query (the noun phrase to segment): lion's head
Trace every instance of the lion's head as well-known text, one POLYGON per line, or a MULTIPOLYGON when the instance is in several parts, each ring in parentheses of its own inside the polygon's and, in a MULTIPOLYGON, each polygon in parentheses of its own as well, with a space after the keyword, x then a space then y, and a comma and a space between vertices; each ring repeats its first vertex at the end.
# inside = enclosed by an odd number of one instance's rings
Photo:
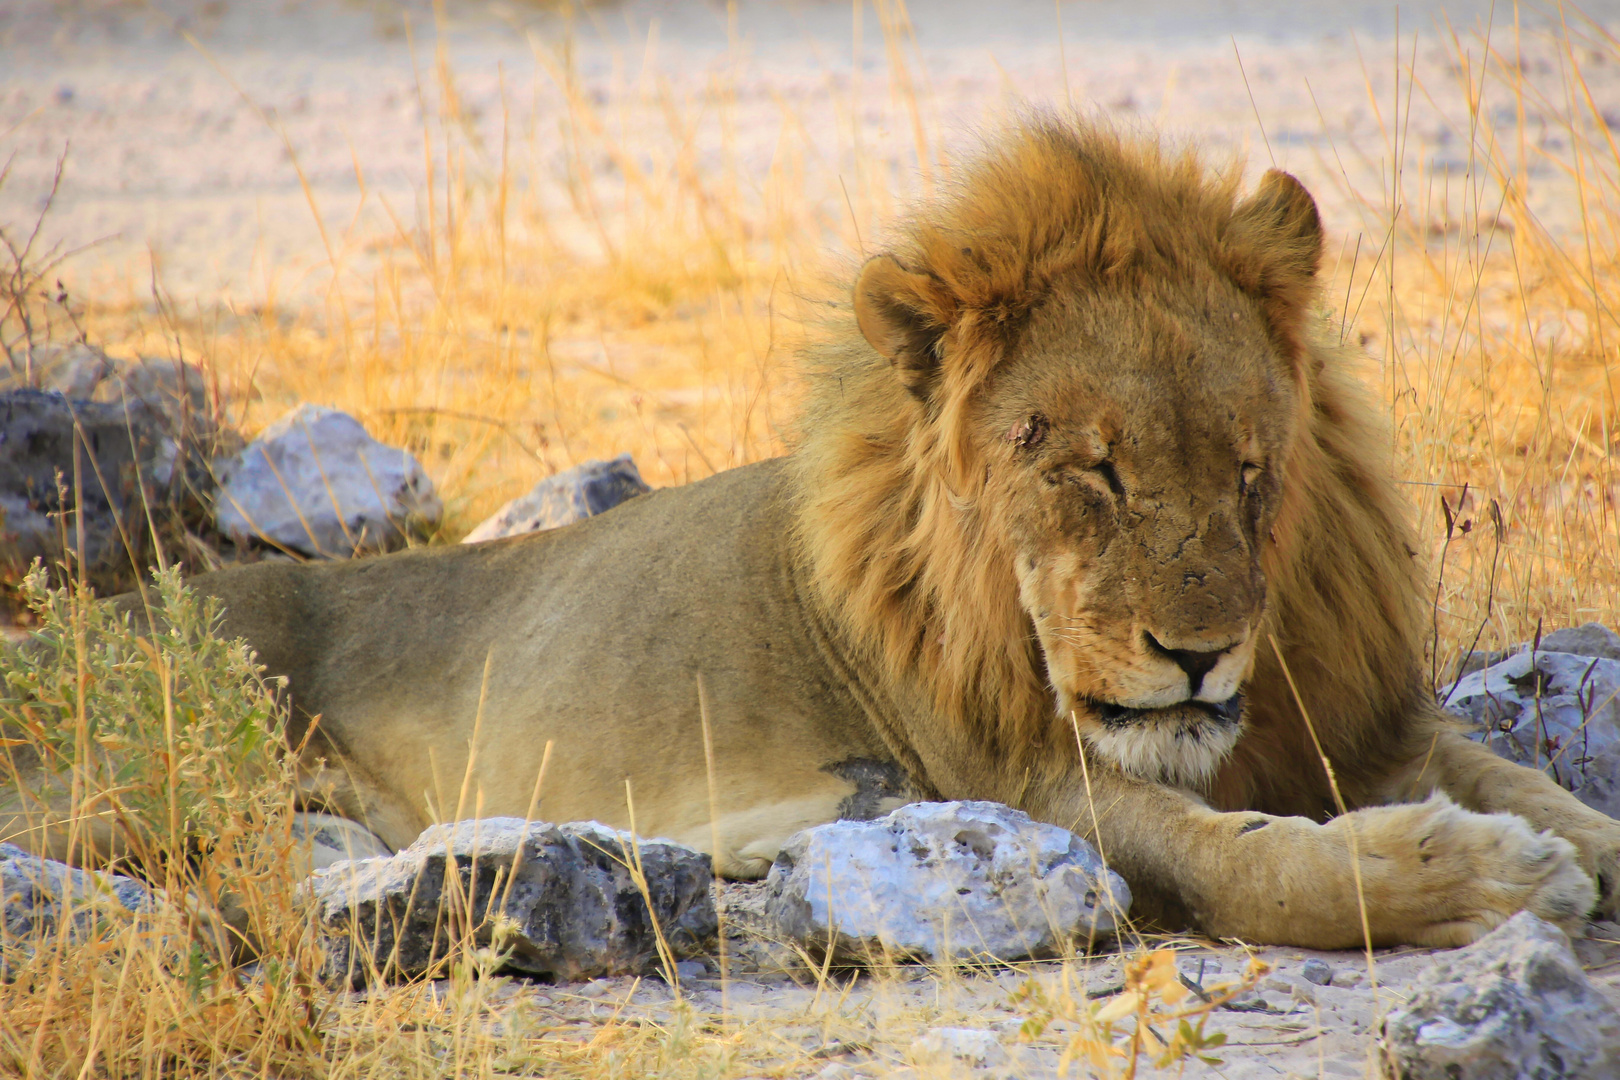
POLYGON ((823 349, 801 446, 803 547, 823 597, 900 678, 920 669, 933 679, 937 706, 1015 753, 1075 724, 1094 751, 1134 774, 1196 785, 1207 781, 1241 734, 1244 685, 1256 662, 1278 529, 1288 529, 1290 474, 1314 390, 1308 315, 1323 238, 1314 201, 1293 177, 1272 170, 1246 198, 1233 177, 1213 177, 1189 155, 1173 158, 1109 132, 1038 119, 1020 125, 964 170, 953 192, 924 209, 882 254, 865 261, 853 291, 854 329, 823 349))

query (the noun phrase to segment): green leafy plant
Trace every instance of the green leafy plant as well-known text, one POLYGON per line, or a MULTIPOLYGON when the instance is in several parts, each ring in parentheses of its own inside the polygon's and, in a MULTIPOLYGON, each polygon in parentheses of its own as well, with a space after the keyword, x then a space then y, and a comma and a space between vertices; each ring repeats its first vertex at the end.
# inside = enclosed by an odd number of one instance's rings
POLYGON ((234 908, 285 861, 286 846, 269 841, 287 835, 292 763, 283 751, 288 711, 245 643, 221 638, 219 605, 183 587, 177 570, 156 571, 142 612, 127 614, 72 587, 53 588, 37 564, 20 591, 38 626, 0 661, 0 729, 15 793, 8 797, 9 838, 80 863, 112 863, 171 889, 185 889, 213 907, 234 908))

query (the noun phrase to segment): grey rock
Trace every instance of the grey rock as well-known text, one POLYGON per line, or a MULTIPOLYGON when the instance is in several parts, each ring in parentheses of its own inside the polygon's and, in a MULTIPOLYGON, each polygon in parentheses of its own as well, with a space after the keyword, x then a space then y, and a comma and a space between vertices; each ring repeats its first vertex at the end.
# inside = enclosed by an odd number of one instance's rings
POLYGON ((594 822, 554 825, 513 818, 490 818, 430 827, 408 848, 394 856, 339 863, 312 874, 306 885, 327 935, 329 978, 359 986, 375 971, 387 977, 411 977, 436 970, 450 949, 450 927, 472 927, 474 945, 493 945, 506 953, 503 969, 562 980, 654 972, 660 968, 654 920, 676 957, 688 956, 712 942, 719 926, 711 893, 712 865, 709 856, 666 840, 639 840, 594 822), (624 861, 637 849, 649 892, 643 897, 624 861))
POLYGON ((134 558, 144 561, 150 541, 147 512, 160 528, 174 522, 191 529, 206 521, 213 484, 206 465, 221 438, 202 415, 187 420, 170 412, 166 404, 131 396, 112 402, 72 399, 58 392, 34 389, 15 389, 0 393, 0 558, 16 570, 38 558, 52 566, 63 557, 63 541, 77 552, 80 515, 83 521, 85 567, 93 574, 128 570, 131 555, 124 540, 135 546, 134 558))
POLYGON ((1309 982, 1319 986, 1332 985, 1334 974, 1331 966, 1318 958, 1310 958, 1305 961, 1301 971, 1302 977, 1309 982))
MULTIPOLYGON (((1560 628, 1544 635, 1535 651, 1560 652, 1589 657, 1620 660, 1620 635, 1600 623, 1591 622, 1577 627, 1560 628)), ((1504 650, 1470 652, 1461 659, 1455 681, 1475 672, 1501 662, 1516 653, 1532 651, 1535 642, 1525 641, 1504 650)))
POLYGON ((1587 978, 1561 930, 1523 911, 1472 945, 1436 959, 1418 978, 1405 1007, 1391 1013, 1383 1024, 1382 1041, 1387 1074, 1405 1080, 1607 1080, 1620 1075, 1620 1013, 1587 978))
POLYGON ((674 966, 676 976, 681 979, 701 979, 708 977, 708 968, 703 962, 695 960, 678 961, 674 966))
POLYGON ((71 943, 86 939, 109 917, 128 917, 155 911, 156 900, 146 886, 130 878, 119 875, 78 869, 63 863, 36 856, 10 843, 0 843, 0 973, 63 933, 71 943))
POLYGON ((875 821, 837 821, 797 833, 785 842, 767 878, 767 912, 779 931, 817 953, 831 947, 839 957, 860 961, 885 956, 926 960, 983 957, 1005 960, 1051 956, 1114 934, 1130 905, 1130 892, 1122 878, 1105 868, 1093 847, 1075 835, 995 802, 910 803, 875 821))
MULTIPOLYGON (((1620 660, 1620 635, 1600 623, 1590 622, 1577 627, 1562 628, 1545 635, 1540 644, 1539 651, 1570 653, 1576 655, 1614 660, 1620 660)), ((1529 648, 1527 643, 1521 650, 1529 648)))
POLYGON ((93 345, 75 342, 14 349, 6 356, 8 363, 0 371, 0 392, 31 389, 57 392, 72 400, 106 403, 141 401, 158 407, 174 420, 213 426, 207 381, 197 368, 180 360, 140 357, 133 359, 114 358, 93 345))
POLYGON ((593 460, 561 472, 539 483, 529 492, 510 501, 469 533, 463 542, 472 543, 561 527, 603 512, 651 489, 642 479, 630 455, 623 454, 608 461, 593 460))
POLYGON ((1516 763, 1540 768, 1588 806, 1613 816, 1620 816, 1620 660, 1544 650, 1518 652, 1491 666, 1466 676, 1441 695, 1449 709, 1475 723, 1471 736, 1516 763))
POLYGON ((383 551, 402 546, 409 536, 438 521, 444 508, 423 468, 408 451, 374 441, 356 419, 337 410, 306 404, 277 420, 236 456, 217 464, 220 490, 215 506, 219 531, 243 541, 252 539, 316 556, 347 557, 359 551, 383 551))

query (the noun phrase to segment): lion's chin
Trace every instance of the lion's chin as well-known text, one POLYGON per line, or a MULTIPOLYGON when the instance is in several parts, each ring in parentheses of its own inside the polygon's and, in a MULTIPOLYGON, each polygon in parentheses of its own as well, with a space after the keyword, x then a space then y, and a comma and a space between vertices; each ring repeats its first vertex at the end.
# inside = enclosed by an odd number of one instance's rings
POLYGON ((1243 733, 1242 694, 1214 706, 1196 701, 1158 709, 1131 709, 1109 704, 1090 703, 1091 722, 1081 726, 1087 746, 1128 774, 1142 779, 1201 790, 1206 788, 1243 733))

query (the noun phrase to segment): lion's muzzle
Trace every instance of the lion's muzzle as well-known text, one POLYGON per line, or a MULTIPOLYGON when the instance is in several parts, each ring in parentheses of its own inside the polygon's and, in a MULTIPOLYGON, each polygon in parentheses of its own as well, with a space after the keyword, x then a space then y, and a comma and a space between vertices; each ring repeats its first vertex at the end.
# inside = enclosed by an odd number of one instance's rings
POLYGON ((1198 789, 1205 787, 1241 737, 1243 729, 1244 696, 1239 692, 1218 703, 1189 700, 1168 707, 1144 709, 1093 700, 1075 714, 1085 741, 1094 752, 1132 776, 1198 789))

